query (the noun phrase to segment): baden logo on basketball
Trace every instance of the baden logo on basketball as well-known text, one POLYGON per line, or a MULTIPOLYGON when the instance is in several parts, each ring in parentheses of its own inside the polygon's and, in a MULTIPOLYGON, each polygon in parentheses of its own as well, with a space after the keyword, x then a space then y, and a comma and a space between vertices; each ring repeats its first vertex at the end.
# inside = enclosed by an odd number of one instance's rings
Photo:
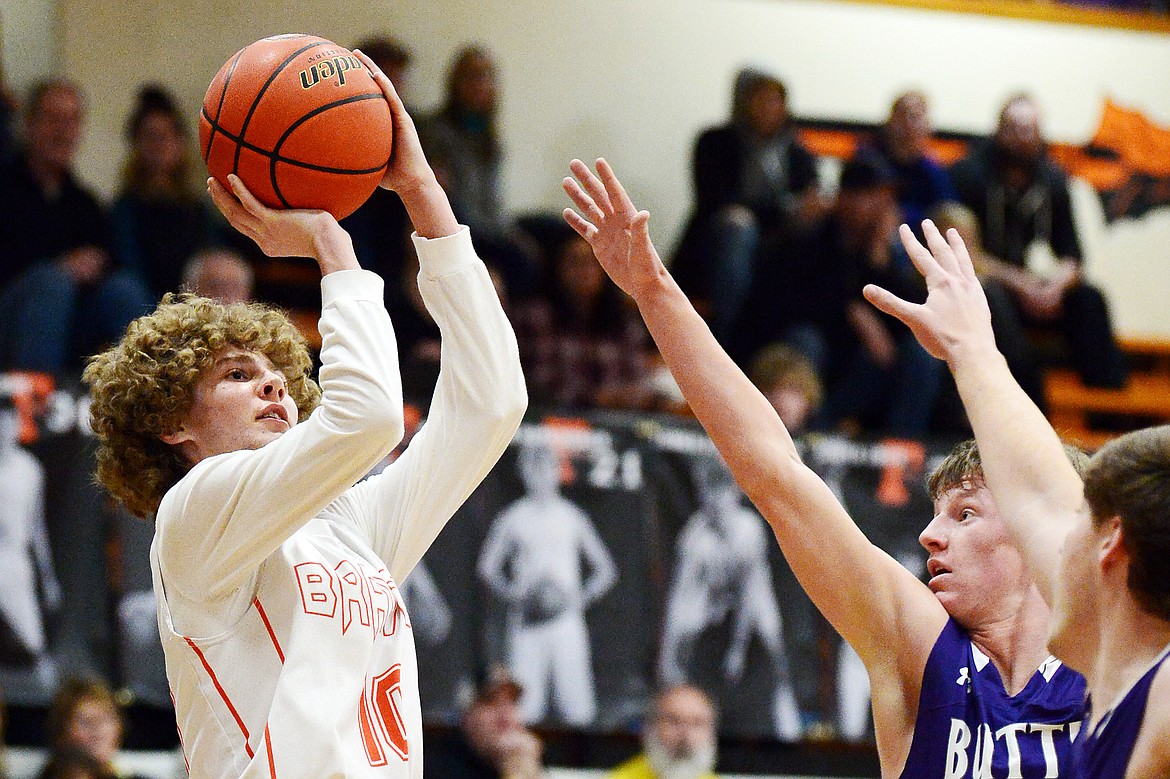
POLYGON ((300 71, 299 75, 302 88, 307 90, 324 80, 337 77, 336 86, 343 86, 346 80, 345 72, 352 69, 357 70, 363 67, 359 59, 352 56, 338 56, 331 59, 315 63, 311 67, 300 71))

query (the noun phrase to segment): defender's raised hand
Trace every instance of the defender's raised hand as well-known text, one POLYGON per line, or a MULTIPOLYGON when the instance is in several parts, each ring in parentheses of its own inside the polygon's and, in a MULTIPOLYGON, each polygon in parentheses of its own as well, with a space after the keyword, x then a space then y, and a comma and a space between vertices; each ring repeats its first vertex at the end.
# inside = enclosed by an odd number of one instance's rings
POLYGON ((600 264, 618 286, 637 301, 642 292, 666 274, 666 269, 650 239, 647 225, 650 212, 637 210, 609 165, 604 159, 597 159, 597 176, 581 160, 572 160, 570 168, 576 178, 566 177, 562 186, 582 214, 566 207, 563 214, 568 224, 590 244, 600 264))
POLYGON ((867 300, 880 310, 895 317, 908 326, 925 349, 934 357, 952 362, 960 349, 983 348, 996 350, 989 309, 985 295, 976 276, 970 256, 958 232, 951 228, 945 238, 930 220, 925 220, 923 227, 929 248, 923 246, 905 223, 899 229, 900 238, 913 263, 925 279, 928 291, 927 300, 921 304, 909 303, 877 285, 867 285, 863 292, 867 300))

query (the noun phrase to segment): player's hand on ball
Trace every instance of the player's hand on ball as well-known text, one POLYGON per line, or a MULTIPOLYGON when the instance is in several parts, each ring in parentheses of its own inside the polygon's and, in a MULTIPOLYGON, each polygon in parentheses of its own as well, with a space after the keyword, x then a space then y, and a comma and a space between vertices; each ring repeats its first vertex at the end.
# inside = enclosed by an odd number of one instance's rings
POLYGON ((422 149, 415 125, 391 81, 367 55, 359 50, 353 50, 355 54, 369 70, 375 81, 382 90, 390 106, 393 122, 393 135, 394 139, 389 166, 380 186, 401 193, 406 190, 415 189, 434 181, 434 175, 422 149))
POLYGON ((208 188, 214 204, 235 228, 253 240, 266 255, 277 257, 319 257, 319 241, 328 236, 332 228, 341 231, 334 217, 327 212, 316 210, 282 210, 269 208, 256 199, 235 174, 229 176, 230 191, 213 178, 208 178, 208 188))

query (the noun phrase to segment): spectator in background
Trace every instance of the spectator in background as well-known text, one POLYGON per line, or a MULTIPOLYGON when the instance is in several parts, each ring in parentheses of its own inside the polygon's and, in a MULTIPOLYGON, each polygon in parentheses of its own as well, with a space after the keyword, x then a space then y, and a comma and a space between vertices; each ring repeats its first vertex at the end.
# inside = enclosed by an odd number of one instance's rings
POLYGON ((907 299, 922 300, 925 296, 910 263, 898 241, 896 229, 901 220, 895 196, 896 177, 880 157, 861 154, 843 167, 836 211, 838 233, 833 245, 847 256, 846 317, 856 344, 843 355, 825 401, 825 420, 833 426, 852 419, 887 436, 920 439, 926 434, 941 383, 943 366, 924 350, 906 327, 892 318, 874 311, 861 295, 866 283, 897 287, 907 299))
POLYGON ((108 766, 99 761, 86 751, 75 748, 51 751, 48 759, 37 775, 37 779, 119 779, 118 775, 108 766))
POLYGON ((711 325, 715 335, 726 345, 733 334, 755 277, 757 265, 782 253, 792 234, 803 230, 823 216, 830 204, 819 193, 815 157, 798 142, 789 108, 787 87, 777 77, 746 68, 736 76, 730 122, 704 131, 696 143, 692 164, 696 205, 671 267, 682 287, 711 325))
POLYGON ((164 293, 179 291, 184 262, 194 253, 212 244, 217 239, 217 221, 201 187, 194 187, 191 146, 187 126, 172 96, 160 85, 146 85, 141 88, 125 129, 130 151, 122 171, 121 189, 111 211, 115 257, 120 265, 139 274, 149 288, 153 300, 157 301, 164 293))
POLYGON ((789 345, 777 343, 765 347, 754 358, 749 375, 753 383, 768 400, 792 435, 799 436, 805 431, 820 409, 823 397, 823 388, 815 367, 804 354, 789 345))
MULTIPOLYGON (((376 272, 386 280, 387 304, 391 302, 389 295, 394 290, 394 281, 401 277, 411 251, 409 238, 412 228, 407 213, 399 195, 391 190, 379 187, 361 207, 339 223, 350 234, 356 255, 363 268, 376 272)), ((406 89, 412 57, 408 47, 389 36, 382 35, 366 38, 355 47, 364 53, 388 76, 405 103, 409 106, 411 101, 406 89)))
POLYGON ((1033 97, 1021 94, 1012 97, 1003 106, 995 135, 950 169, 960 200, 976 214, 982 235, 982 281, 991 311, 996 340, 1018 382, 1037 405, 1045 408, 1040 354, 1028 337, 1036 329, 1055 330, 1062 336, 1071 354, 1071 362, 1087 385, 1114 388, 1124 386, 1128 369, 1115 339, 1106 301, 1100 290, 1084 281, 1082 252, 1075 225, 1067 177, 1049 157, 1041 130, 1039 109, 1033 97), (1054 258, 1050 270, 1035 270, 1035 248, 1037 244, 1054 258))
POLYGON ((181 288, 201 296, 212 298, 226 304, 252 301, 254 289, 254 275, 252 267, 241 255, 230 249, 221 248, 202 251, 191 257, 184 265, 181 288))
POLYGON ((924 93, 915 90, 906 92, 897 97, 891 107, 888 120, 865 147, 881 156, 895 173, 895 192, 903 221, 918 231, 931 208, 940 202, 958 199, 947 170, 931 154, 929 144, 933 131, 929 116, 929 105, 924 93))
POLYGON ((50 748, 57 754, 78 750, 88 755, 109 771, 108 775, 120 779, 142 779, 118 771, 115 766, 116 757, 122 744, 124 724, 121 708, 113 693, 105 683, 94 679, 65 679, 59 688, 48 713, 46 724, 50 748))
POLYGON ((474 699, 464 713, 459 731, 442 738, 424 737, 424 776, 428 779, 538 779, 546 776, 541 761, 543 746, 538 738, 523 726, 518 703, 522 690, 502 666, 492 666, 479 682, 474 699))
POLYGON ((649 717, 642 734, 643 752, 614 769, 609 775, 609 779, 715 779, 714 769, 717 755, 716 713, 710 698, 699 688, 684 684, 668 688, 656 696, 651 706, 649 717))
POLYGON ((646 330, 621 293, 595 261, 588 243, 575 234, 564 240, 555 254, 548 293, 516 306, 512 312, 530 395, 534 403, 576 409, 603 406, 638 409, 653 403, 648 383, 652 351, 646 330))
POLYGON ((876 153, 863 151, 843 166, 836 205, 830 216, 801 241, 786 267, 761 276, 742 343, 750 346, 749 335, 760 343, 785 342, 812 361, 826 388, 822 425, 858 427, 894 437, 919 438, 926 432, 942 377, 942 366, 925 352, 904 326, 872 309, 860 295, 865 283, 891 284, 911 299, 925 298, 912 267, 897 242, 896 228, 901 219, 895 197, 895 174, 876 153))
POLYGON ((110 234, 107 218, 97 199, 74 178, 73 167, 85 115, 82 93, 75 84, 60 78, 39 83, 30 93, 25 118, 27 145, 22 156, 0 174, 0 280, 0 363, 3 367, 53 372, 80 366, 80 357, 119 335, 130 320, 143 312, 150 302, 149 292, 135 275, 110 268, 110 234))
POLYGON ((508 289, 521 298, 532 291, 538 276, 535 247, 504 212, 501 186, 501 169, 504 153, 498 130, 499 83, 496 64, 487 49, 469 45, 457 53, 449 72, 445 102, 439 112, 420 124, 419 129, 425 151, 461 223, 470 227, 479 255, 503 273, 508 289))

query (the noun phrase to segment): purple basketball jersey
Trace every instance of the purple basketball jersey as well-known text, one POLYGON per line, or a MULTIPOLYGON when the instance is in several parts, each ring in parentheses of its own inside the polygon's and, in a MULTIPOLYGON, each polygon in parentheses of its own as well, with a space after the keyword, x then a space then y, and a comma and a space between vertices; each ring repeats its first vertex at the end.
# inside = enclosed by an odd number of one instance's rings
POLYGON ((951 618, 936 641, 925 668, 913 740, 901 779, 1042 779, 1067 774, 1071 763, 1071 747, 1085 713, 1085 679, 1050 656, 1016 696, 1009 696, 992 661, 971 643, 968 634, 951 618))
POLYGON ((1133 749, 1142 723, 1151 686, 1158 671, 1170 653, 1169 649, 1162 653, 1152 666, 1137 682, 1114 708, 1104 713, 1101 719, 1079 739, 1074 750, 1074 779, 1092 779, 1121 777, 1125 776, 1133 749))

